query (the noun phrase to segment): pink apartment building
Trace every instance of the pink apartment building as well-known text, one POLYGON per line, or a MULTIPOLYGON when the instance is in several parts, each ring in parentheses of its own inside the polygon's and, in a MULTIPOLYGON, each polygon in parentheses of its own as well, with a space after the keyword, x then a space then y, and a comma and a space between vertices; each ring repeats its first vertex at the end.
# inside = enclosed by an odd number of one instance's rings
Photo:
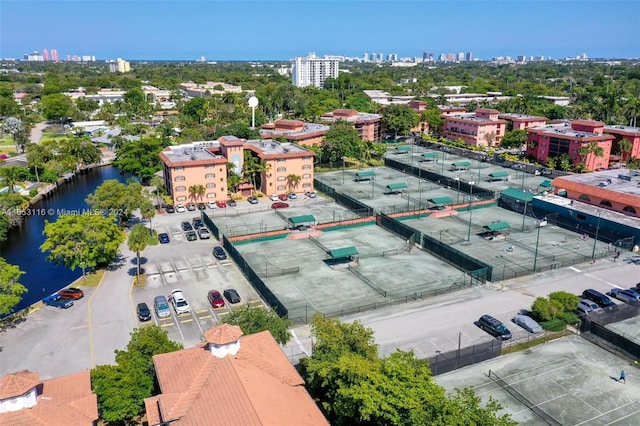
POLYGON ((631 152, 621 153, 620 158, 621 161, 627 161, 629 157, 640 159, 640 127, 622 126, 614 125, 616 126, 609 126, 605 125, 604 130, 606 133, 614 136, 614 138, 611 151, 617 153, 619 152, 618 144, 621 140, 626 139, 632 143, 632 148, 631 152))
MULTIPOLYGON (((160 154, 163 165, 163 173, 166 187, 174 203, 220 201, 228 199, 227 178, 227 166, 233 163, 233 170, 237 175, 242 173, 245 151, 250 151, 268 164, 268 170, 262 174, 261 186, 258 190, 267 195, 290 191, 309 190, 313 189, 313 170, 314 152, 290 143, 282 143, 272 140, 245 140, 230 136, 225 136, 216 141, 207 141, 167 147, 160 154), (205 195, 195 196, 189 193, 189 187, 202 184, 205 188, 205 195), (288 179, 291 175, 300 176, 300 180, 296 185, 288 179)), ((245 186, 248 196, 251 192, 251 186, 245 186)))
POLYGON ((382 117, 380 114, 366 113, 359 112, 355 110, 345 109, 339 109, 322 115, 321 121, 326 122, 334 122, 342 120, 352 123, 354 127, 358 132, 360 139, 374 142, 382 140, 382 130, 381 126, 382 117))
POLYGON ((608 167, 612 143, 615 137, 604 133, 604 122, 589 120, 574 120, 570 122, 562 122, 529 129, 526 154, 542 163, 546 163, 549 157, 555 158, 567 153, 574 165, 583 162, 582 158, 579 153, 581 147, 595 140, 603 149, 604 155, 599 158, 590 153, 584 160, 585 165, 587 170, 594 170, 608 167))
POLYGON ((546 117, 535 116, 518 114, 508 113, 500 113, 497 117, 506 121, 507 121, 507 130, 522 130, 546 125, 547 121, 546 117))
POLYGON ((440 130, 441 135, 451 140, 456 140, 460 139, 464 141, 466 145, 479 146, 498 146, 504 135, 506 130, 506 121, 499 118, 500 111, 493 109, 478 109, 472 113, 442 114, 441 116, 445 121, 440 130))
POLYGON ((294 143, 305 146, 320 145, 324 139, 325 134, 330 130, 330 126, 321 124, 312 123, 308 123, 298 120, 276 120, 275 122, 262 125, 260 131, 261 137, 265 139, 276 139, 285 138, 287 142, 294 143))

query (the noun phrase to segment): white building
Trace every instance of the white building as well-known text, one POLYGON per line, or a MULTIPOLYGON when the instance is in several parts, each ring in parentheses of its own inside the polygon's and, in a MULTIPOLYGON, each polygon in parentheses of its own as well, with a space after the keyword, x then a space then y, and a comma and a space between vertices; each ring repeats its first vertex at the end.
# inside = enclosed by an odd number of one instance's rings
POLYGON ((299 87, 315 86, 319 88, 323 87, 324 83, 327 78, 337 78, 339 73, 339 60, 335 59, 317 58, 315 53, 311 53, 306 57, 296 57, 292 59, 292 82, 294 86, 299 87))
POLYGON ((130 63, 120 58, 118 58, 114 61, 109 62, 109 66, 110 72, 114 72, 125 73, 130 71, 130 63))

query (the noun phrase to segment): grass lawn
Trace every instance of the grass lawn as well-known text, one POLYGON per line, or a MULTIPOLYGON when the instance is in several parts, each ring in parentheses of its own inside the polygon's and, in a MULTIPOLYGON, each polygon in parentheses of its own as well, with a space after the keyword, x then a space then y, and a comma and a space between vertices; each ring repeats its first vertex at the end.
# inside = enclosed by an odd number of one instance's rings
POLYGON ((535 346, 572 334, 572 332, 566 329, 559 332, 550 333, 545 335, 538 338, 508 346, 501 351, 501 355, 505 355, 511 353, 518 352, 529 348, 535 346))
POLYGON ((12 138, 8 136, 5 135, 1 140, 0 138, 0 154, 4 154, 9 155, 10 153, 14 153, 16 152, 15 148, 15 144, 12 138))
POLYGON ((103 277, 106 272, 106 269, 100 269, 93 272, 86 274, 86 280, 81 277, 76 280, 73 284, 73 286, 96 287, 103 277))

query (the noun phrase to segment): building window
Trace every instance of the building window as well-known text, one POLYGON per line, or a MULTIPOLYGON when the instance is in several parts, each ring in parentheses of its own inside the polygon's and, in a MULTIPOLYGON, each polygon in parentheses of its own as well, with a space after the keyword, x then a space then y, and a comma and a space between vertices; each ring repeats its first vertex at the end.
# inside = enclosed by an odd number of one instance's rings
POLYGON ((278 167, 277 170, 277 172, 286 172, 286 167, 278 167))
POLYGON ((182 192, 186 190, 186 187, 184 186, 178 186, 175 188, 176 192, 182 192))
POLYGON ((545 150, 541 150, 540 153, 542 155, 546 154, 545 153, 545 150))
POLYGON ((209 199, 217 197, 216 196, 216 194, 214 193, 208 193, 206 196, 206 198, 210 198, 209 199))
POLYGON ((177 201, 186 201, 187 199, 187 197, 185 196, 179 196, 178 198, 177 196, 177 201))
POLYGON ((184 169, 184 167, 182 166, 177 166, 179 167, 175 167, 174 170, 175 171, 183 171, 184 169))
POLYGON ((283 162, 287 160, 284 158, 279 158, 275 161, 279 162, 283 162))
POLYGON ((277 178, 277 181, 285 181, 286 179, 286 177, 282 176, 281 176, 277 178))
POLYGON ((311 174, 303 174, 303 175, 302 177, 306 179, 310 178, 311 176, 311 174))
POLYGON ((211 173, 209 173, 205 175, 205 179, 211 179, 215 178, 215 174, 211 173))
POLYGON ((311 169, 312 166, 310 165, 303 165, 302 169, 304 170, 308 170, 311 169))
POLYGON ((303 156, 302 159, 305 160, 309 160, 312 158, 309 156, 303 156))
POLYGON ((282 191, 286 190, 286 186, 285 185, 281 185, 277 187, 278 192, 279 191, 282 191))
POLYGON ((311 183, 303 183, 302 187, 305 188, 310 188, 312 186, 311 183))
POLYGON ((175 179, 176 182, 180 181, 184 181, 185 179, 185 177, 183 176, 176 176, 175 179))
POLYGON ((206 188, 215 188, 216 186, 216 184, 214 183, 207 183, 206 186, 206 188))
POLYGON ((214 168, 216 166, 213 164, 206 164, 205 166, 205 170, 206 169, 214 168))

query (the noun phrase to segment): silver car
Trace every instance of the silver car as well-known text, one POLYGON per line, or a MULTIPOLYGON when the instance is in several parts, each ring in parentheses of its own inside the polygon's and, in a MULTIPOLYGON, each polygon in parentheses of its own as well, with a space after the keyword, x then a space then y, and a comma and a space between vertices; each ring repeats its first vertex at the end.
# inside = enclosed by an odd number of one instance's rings
POLYGON ((170 307, 167 300, 165 296, 157 296, 154 300, 154 309, 158 318, 166 318, 171 316, 171 312, 170 307))
POLYGON ((542 327, 534 320, 530 317, 525 315, 519 314, 512 319, 513 322, 526 330, 531 333, 538 333, 542 331, 542 327))
POLYGON ((585 314, 589 314, 593 312, 597 312, 601 311, 601 310, 600 306, 596 303, 590 300, 586 299, 581 299, 578 305, 577 309, 579 313, 585 314))

